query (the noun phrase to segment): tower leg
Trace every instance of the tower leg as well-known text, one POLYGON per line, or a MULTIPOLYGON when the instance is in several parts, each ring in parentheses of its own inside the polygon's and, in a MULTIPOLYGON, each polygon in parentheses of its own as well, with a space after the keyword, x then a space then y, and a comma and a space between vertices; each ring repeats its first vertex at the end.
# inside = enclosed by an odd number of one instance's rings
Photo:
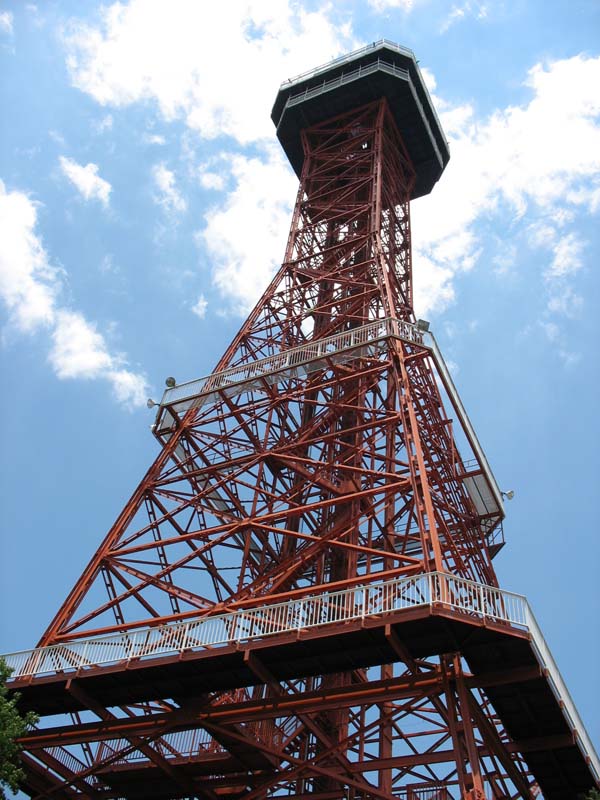
POLYGON ((485 800, 484 786, 481 773, 480 762, 468 698, 468 690, 465 684, 460 654, 455 653, 441 657, 443 669, 449 728, 454 748, 458 779, 462 797, 466 800, 485 800))

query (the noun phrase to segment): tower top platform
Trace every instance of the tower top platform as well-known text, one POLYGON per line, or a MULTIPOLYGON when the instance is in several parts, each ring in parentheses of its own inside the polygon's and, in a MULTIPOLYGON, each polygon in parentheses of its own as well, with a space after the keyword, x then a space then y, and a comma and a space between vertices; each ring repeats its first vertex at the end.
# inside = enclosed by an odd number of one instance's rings
POLYGON ((300 133, 303 129, 381 98, 386 98, 416 172, 416 180, 411 199, 428 194, 441 175, 449 159, 449 149, 438 118, 412 51, 387 40, 381 40, 284 82, 279 89, 271 115, 277 130, 277 136, 296 174, 300 176, 304 158, 300 133))

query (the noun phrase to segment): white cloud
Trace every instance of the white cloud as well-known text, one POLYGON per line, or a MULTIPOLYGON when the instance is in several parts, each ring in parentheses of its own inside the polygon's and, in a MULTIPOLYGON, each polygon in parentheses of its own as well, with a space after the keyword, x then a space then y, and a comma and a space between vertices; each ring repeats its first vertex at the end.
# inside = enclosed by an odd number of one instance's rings
POLYGON ((117 364, 115 367, 107 370, 105 377, 109 380, 114 394, 117 400, 124 405, 129 408, 146 406, 148 394, 148 385, 144 376, 138 373, 133 372, 123 367, 119 368, 117 364))
POLYGON ((565 346, 564 341, 565 338, 563 332, 558 324, 552 321, 540 320, 538 324, 548 340, 553 346, 555 352, 566 367, 572 367, 581 361, 581 354, 576 352, 571 351, 565 346))
POLYGON ((207 189, 222 190, 225 186, 225 179, 223 175, 212 171, 199 171, 199 179, 202 186, 207 189))
MULTIPOLYGON (((530 103, 497 111, 482 121, 477 119, 473 108, 467 105, 452 106, 434 97, 451 145, 452 157, 448 168, 431 195, 412 204, 412 223, 414 254, 415 307, 418 314, 427 317, 455 300, 454 279, 457 273, 472 268, 481 257, 483 237, 480 227, 490 216, 511 227, 511 243, 497 239, 498 252, 490 256, 491 265, 500 273, 516 263, 516 242, 523 238, 529 246, 547 250, 550 257, 543 275, 547 283, 573 275, 582 263, 582 245, 568 228, 581 210, 594 213, 596 182, 600 177, 600 128, 597 123, 598 103, 592 88, 600 81, 600 59, 575 58, 532 68, 526 82, 534 92, 530 103), (528 210, 535 212, 536 224, 530 225, 524 216, 528 210), (557 160, 567 145, 573 152, 557 160)), ((232 178, 235 184, 224 200, 209 210, 201 237, 215 266, 213 278, 221 292, 241 314, 249 309, 282 259, 295 183, 276 148, 269 148, 258 159, 232 155, 229 169, 222 153, 217 169, 212 162, 201 167, 198 176, 217 174, 219 188, 232 178)), ((435 91, 435 76, 424 70, 429 87, 435 91)), ((553 289, 548 294, 553 312, 558 310, 553 289)))
POLYGON ((0 295, 9 312, 9 322, 22 333, 33 333, 42 329, 49 331, 51 342, 49 361, 59 379, 103 379, 109 382, 117 399, 129 407, 143 405, 147 391, 145 376, 128 369, 123 355, 111 353, 103 336, 81 313, 60 306, 58 301, 63 287, 64 273, 50 264, 49 258, 36 231, 37 207, 23 192, 7 191, 0 180, 0 295))
POLYGON ((581 268, 582 264, 581 254, 583 249, 583 244, 574 232, 558 239, 553 248, 553 259, 546 273, 547 278, 553 278, 564 277, 577 271, 581 268))
POLYGON ((9 312, 11 320, 21 331, 29 331, 52 322, 56 298, 60 290, 60 276, 58 270, 50 265, 45 251, 40 240, 34 232, 37 216, 36 205, 22 192, 7 192, 4 183, 0 180, 0 294, 9 312))
MULTIPOLYGON (((118 107, 145 100, 154 101, 165 120, 181 119, 200 137, 231 136, 243 145, 273 137, 267 111, 271 106, 280 80, 356 46, 349 25, 339 21, 339 6, 326 4, 313 13, 287 0, 277 4, 241 0, 210 7, 187 0, 156 0, 151 4, 135 0, 106 7, 99 27, 72 21, 64 38, 73 83, 103 105, 118 107), (222 63, 222 41, 225 36, 243 70, 222 63), (221 64, 218 81, 214 81, 214 64, 221 64)), ((538 222, 551 228, 554 247, 559 227, 567 237, 578 213, 594 213, 600 206, 600 129, 597 121, 600 60, 583 56, 533 66, 525 82, 531 92, 531 101, 501 109, 483 119, 469 103, 456 106, 434 97, 452 152, 451 162, 434 194, 413 204, 415 287, 418 312, 426 316, 452 302, 454 275, 476 264, 482 252, 481 226, 489 217, 506 224, 509 213, 512 239, 526 239, 525 215, 534 209, 538 222)), ((268 193, 254 180, 262 199, 254 203, 248 173, 269 174, 274 167, 273 155, 254 158, 237 156, 230 169, 201 169, 197 176, 204 187, 224 190, 230 177, 235 181, 231 192, 208 212, 202 238, 216 265, 213 277, 220 291, 240 311, 247 310, 280 260, 289 219, 280 213, 294 198, 271 184, 268 193), (258 243, 259 217, 268 234, 258 243), (283 226, 283 233, 273 231, 273 219, 283 226)), ((485 19, 490 5, 479 0, 462 0, 451 7, 450 15, 485 19)), ((571 260, 552 252, 547 280, 562 280, 569 262, 572 276, 578 256, 571 248, 571 260)), ((395 7, 409 11, 418 0, 370 0, 379 11, 395 7)), ((435 92, 435 77, 426 69, 422 70, 431 92, 435 92)), ((507 262, 490 253, 490 263, 505 269, 507 262)))
POLYGON ((377 12, 381 12, 391 8, 399 8, 405 11, 411 11, 415 4, 415 0, 368 0, 369 5, 377 12))
POLYGON ((93 126, 96 133, 101 134, 107 131, 112 129, 114 120, 112 114, 106 114, 100 119, 94 122, 93 126))
POLYGON ((113 255, 109 253, 103 257, 99 267, 101 273, 106 274, 110 274, 117 275, 120 271, 118 265, 115 264, 113 255))
POLYGON ((340 8, 328 4, 317 11, 308 11, 290 0, 267 4, 262 0, 233 0, 218 4, 199 3, 194 0, 132 0, 127 4, 116 3, 103 9, 102 26, 95 28, 83 22, 71 21, 66 33, 67 61, 73 84, 93 97, 102 105, 117 107, 148 99, 155 100, 165 120, 184 119, 188 126, 209 139, 225 134, 245 143, 272 136, 272 126, 268 113, 281 80, 348 50, 355 44, 340 8), (235 53, 235 59, 223 58, 225 41, 228 53, 235 53))
POLYGON ((583 305, 583 298, 575 292, 571 287, 564 285, 556 288, 556 293, 551 296, 548 302, 548 311, 552 313, 570 318, 577 317, 583 305))
POLYGON ((475 0, 468 0, 459 5, 454 5, 442 24, 440 30, 444 34, 451 26, 467 17, 472 16, 479 20, 487 18, 488 14, 488 8, 487 4, 479 2, 475 0))
POLYGON ((205 216, 206 224, 197 239, 204 242, 213 263, 213 281, 224 296, 232 302, 237 313, 246 313, 254 304, 283 259, 296 185, 296 181, 287 165, 279 148, 273 145, 263 149, 263 159, 231 154, 229 161, 231 178, 234 182, 234 187, 222 204, 214 206, 205 216))
POLYGON ((12 35, 13 33, 13 24, 14 18, 12 13, 8 11, 2 11, 0 14, 0 31, 12 35))
POLYGON ((175 179, 174 173, 166 167, 164 163, 153 166, 152 173, 158 192, 155 196, 155 202, 161 206, 168 213, 183 213, 187 208, 187 203, 177 189, 175 179))
POLYGON ((88 321, 78 312, 59 310, 55 316, 55 326, 52 336, 52 348, 50 352, 49 359, 56 373, 59 378, 92 378, 112 367, 112 360, 106 349, 106 345, 104 339, 88 321))
POLYGON ((112 189, 111 184, 98 175, 99 166, 89 162, 85 167, 79 164, 72 159, 60 156, 59 161, 63 173, 77 189, 86 200, 99 199, 106 208, 109 203, 109 196, 112 189))
POLYGON ((445 32, 454 24, 465 16, 466 12, 465 7, 458 7, 454 6, 442 24, 440 28, 441 32, 445 32))
POLYGON ((412 226, 415 248, 415 278, 419 313, 425 315, 442 307, 453 295, 448 291, 435 291, 444 286, 451 287, 453 275, 477 262, 481 241, 480 226, 489 216, 505 222, 510 213, 511 239, 525 238, 529 246, 549 250, 553 256, 544 274, 547 280, 571 278, 582 264, 582 244, 569 228, 581 212, 595 213, 600 169, 600 100, 595 89, 600 82, 600 58, 578 57, 537 65, 529 71, 526 83, 534 95, 529 103, 496 111, 486 119, 478 120, 472 106, 450 106, 439 98, 433 98, 450 142, 452 156, 445 173, 431 195, 413 203, 412 226), (528 226, 525 217, 528 212, 535 212, 536 223, 528 226), (442 271, 432 277, 432 264, 442 271))
POLYGON ((414 305, 417 316, 427 318, 431 313, 448 306, 455 299, 455 293, 452 283, 454 272, 451 268, 442 266, 422 253, 413 272, 413 283, 414 305))
POLYGON ((192 307, 192 312, 196 314, 200 319, 204 319, 208 305, 208 303, 203 294, 200 294, 196 303, 192 307))
POLYGON ((164 136, 157 134, 145 134, 143 137, 143 142, 147 144, 158 145, 166 145, 166 140, 164 136))

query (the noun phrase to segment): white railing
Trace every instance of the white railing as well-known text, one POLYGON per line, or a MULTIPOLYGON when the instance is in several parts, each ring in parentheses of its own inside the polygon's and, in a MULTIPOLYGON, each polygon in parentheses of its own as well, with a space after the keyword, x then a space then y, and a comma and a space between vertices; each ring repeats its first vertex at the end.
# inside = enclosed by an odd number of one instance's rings
POLYGON ((474 617, 526 628, 528 611, 525 597, 442 573, 431 572, 391 580, 254 608, 244 608, 229 613, 86 639, 81 639, 6 655, 5 660, 12 672, 12 679, 76 671, 97 666, 144 659, 181 652, 214 648, 326 625, 399 612, 416 607, 437 603, 474 617))
POLYGON ((303 81, 315 76, 321 72, 325 72, 344 63, 350 63, 357 58, 367 54, 384 45, 409 58, 415 59, 413 51, 390 40, 383 38, 370 44, 336 58, 320 66, 299 74, 285 81, 281 85, 281 91, 287 88, 291 84, 303 81))
POLYGON ((461 422, 464 431, 478 463, 485 475, 499 510, 504 509, 500 490, 491 469, 468 415, 453 381, 449 370, 442 356, 432 331, 427 333, 427 345, 431 351, 441 378, 455 410, 461 422))
POLYGON ((393 615, 421 606, 437 606, 465 614, 474 620, 505 624, 529 633, 534 652, 562 709, 566 721, 596 778, 600 780, 600 762, 528 603, 524 596, 443 573, 431 572, 297 599, 256 608, 243 608, 229 613, 104 636, 72 641, 2 656, 12 672, 10 683, 20 678, 69 673, 99 666, 191 651, 200 651, 333 624, 393 615))
POLYGON ((331 90, 354 80, 381 70, 403 78, 405 80, 409 80, 409 73, 407 69, 402 68, 382 59, 378 58, 377 60, 365 65, 361 65, 357 68, 349 72, 343 73, 338 76, 309 87, 306 87, 304 91, 291 95, 286 102, 286 108, 295 105, 320 94, 326 91, 331 90))
POLYGON ((526 625, 531 637, 532 646, 539 664, 546 671, 548 683, 557 701, 560 705, 565 719, 572 733, 576 735, 579 746, 584 755, 588 757, 588 762, 594 774, 596 782, 600 782, 600 761, 585 727, 577 711, 576 707, 537 622, 528 603, 526 609, 526 625))
POLYGON ((336 356, 340 353, 353 350, 364 345, 373 344, 383 339, 394 336, 414 344, 423 344, 423 333, 413 324, 392 318, 383 318, 353 329, 282 351, 274 355, 215 372, 208 376, 177 385, 165 391, 160 404, 161 408, 186 400, 258 379, 263 379, 275 373, 297 368, 313 361, 336 356))

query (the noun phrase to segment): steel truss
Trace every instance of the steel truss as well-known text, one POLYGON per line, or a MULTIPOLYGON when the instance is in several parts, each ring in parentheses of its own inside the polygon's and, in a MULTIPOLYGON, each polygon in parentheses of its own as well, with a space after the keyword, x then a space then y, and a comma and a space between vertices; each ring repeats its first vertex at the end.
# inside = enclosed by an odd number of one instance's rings
MULTIPOLYGON (((200 396, 181 413, 172 405, 168 432, 157 434, 163 448, 40 641, 41 646, 220 613, 233 608, 263 604, 404 575, 438 570, 497 587, 487 536, 501 518, 484 518, 469 496, 451 419, 445 411, 431 352, 421 343, 391 334, 377 348, 360 345, 339 360, 329 353, 313 359, 309 368, 273 372, 200 396)), ((230 690, 178 695, 176 681, 170 695, 123 707, 102 706, 75 676, 68 689, 84 710, 71 721, 34 732, 25 741, 29 791, 39 797, 92 797, 321 798, 429 800, 534 797, 521 750, 503 728, 484 692, 501 676, 473 677, 458 652, 432 652, 428 658, 415 658, 392 627, 386 634, 397 663, 279 680, 251 646, 245 654, 254 684, 230 690)), ((384 319, 413 323, 409 197, 416 176, 384 98, 302 131, 305 157, 284 263, 217 366, 216 372, 248 364, 384 319)))

